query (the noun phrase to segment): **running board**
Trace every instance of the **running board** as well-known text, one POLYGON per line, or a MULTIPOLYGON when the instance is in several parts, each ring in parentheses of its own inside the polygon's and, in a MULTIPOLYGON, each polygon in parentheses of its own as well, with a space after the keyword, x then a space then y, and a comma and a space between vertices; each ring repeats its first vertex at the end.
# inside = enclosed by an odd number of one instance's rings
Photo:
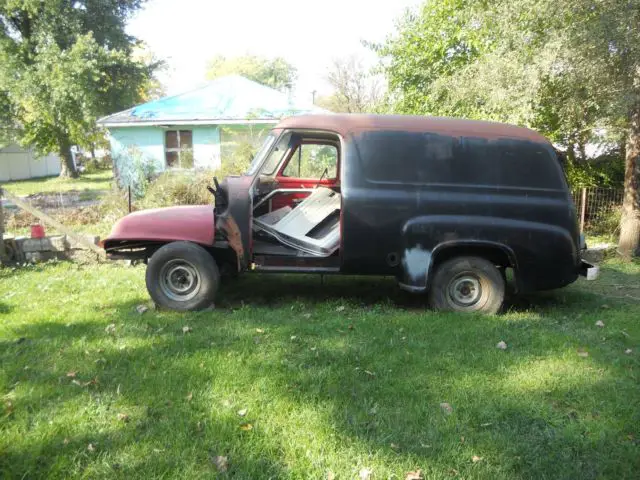
POLYGON ((258 265, 256 264, 253 270, 257 272, 272 273, 298 273, 331 274, 336 274, 340 273, 340 268, 336 267, 306 267, 284 266, 274 266, 258 265))

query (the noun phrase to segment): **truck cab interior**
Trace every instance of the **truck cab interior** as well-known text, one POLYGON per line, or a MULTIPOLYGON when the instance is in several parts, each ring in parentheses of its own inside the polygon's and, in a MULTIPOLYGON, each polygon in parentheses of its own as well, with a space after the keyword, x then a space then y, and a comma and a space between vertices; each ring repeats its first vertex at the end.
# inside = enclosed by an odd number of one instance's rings
POLYGON ((296 265, 311 264, 320 267, 337 267, 339 263, 341 202, 340 181, 340 141, 336 135, 324 132, 300 132, 290 131, 270 141, 275 144, 266 158, 251 169, 260 169, 253 186, 252 238, 255 263, 262 266, 267 263, 278 262, 278 257, 296 257, 296 265), (277 257, 270 260, 266 257, 277 257))

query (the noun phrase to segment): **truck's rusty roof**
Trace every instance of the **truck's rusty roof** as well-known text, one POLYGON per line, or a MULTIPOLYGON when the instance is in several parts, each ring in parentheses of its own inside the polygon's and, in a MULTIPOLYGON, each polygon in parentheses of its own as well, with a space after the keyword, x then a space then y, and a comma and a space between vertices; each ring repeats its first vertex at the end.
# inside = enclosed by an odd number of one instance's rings
POLYGON ((400 130, 418 132, 430 132, 448 134, 455 136, 471 136, 491 139, 500 138, 509 138, 527 140, 536 142, 549 143, 547 139, 539 133, 527 128, 502 123, 485 121, 438 117, 398 115, 342 114, 316 114, 289 117, 283 120, 278 124, 277 128, 293 129, 306 129, 332 131, 343 136, 356 132, 376 130, 400 130))

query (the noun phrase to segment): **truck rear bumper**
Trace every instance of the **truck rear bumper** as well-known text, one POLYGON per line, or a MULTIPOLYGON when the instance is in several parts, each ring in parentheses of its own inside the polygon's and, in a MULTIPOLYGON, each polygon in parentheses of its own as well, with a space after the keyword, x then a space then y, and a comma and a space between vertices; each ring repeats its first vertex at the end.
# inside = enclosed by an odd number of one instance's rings
POLYGON ((599 267, 583 260, 582 260, 578 270, 580 275, 586 277, 587 280, 594 280, 598 278, 599 274, 599 267))

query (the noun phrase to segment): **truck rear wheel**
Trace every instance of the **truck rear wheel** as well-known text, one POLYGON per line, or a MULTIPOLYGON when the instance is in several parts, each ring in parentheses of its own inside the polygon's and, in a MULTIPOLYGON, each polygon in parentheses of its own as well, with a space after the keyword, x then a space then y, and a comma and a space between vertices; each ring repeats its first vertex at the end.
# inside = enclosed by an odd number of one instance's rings
POLYGON ((429 303, 435 310, 457 312, 475 312, 489 314, 495 314, 502 308, 505 296, 505 281, 498 268, 489 261, 479 257, 457 257, 446 261, 437 267, 431 283, 429 294, 429 303))
POLYGON ((217 265, 212 257, 205 249, 198 245, 190 242, 181 241, 167 244, 156 251, 149 260, 146 272, 146 283, 149 294, 156 304, 167 309, 182 311, 198 310, 209 307, 213 303, 219 284, 219 273, 217 265))

